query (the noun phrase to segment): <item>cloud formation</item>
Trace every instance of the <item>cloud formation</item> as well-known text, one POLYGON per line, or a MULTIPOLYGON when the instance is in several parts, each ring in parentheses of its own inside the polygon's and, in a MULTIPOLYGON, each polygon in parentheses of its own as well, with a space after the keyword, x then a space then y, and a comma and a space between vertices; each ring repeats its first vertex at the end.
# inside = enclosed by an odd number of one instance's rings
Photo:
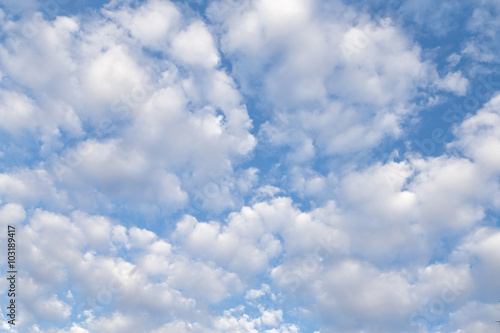
POLYGON ((268 333, 329 332, 495 332, 500 315, 499 253, 500 165, 500 82, 498 74, 498 5, 495 1, 398 3, 305 0, 119 1, 85 6, 60 0, 51 8, 43 2, 4 3, 0 10, 0 136, 0 247, 7 248, 7 226, 16 227, 19 317, 15 326, 9 325, 6 309, 8 280, 2 279, 0 326, 4 332, 88 333, 167 332, 264 332, 268 333))

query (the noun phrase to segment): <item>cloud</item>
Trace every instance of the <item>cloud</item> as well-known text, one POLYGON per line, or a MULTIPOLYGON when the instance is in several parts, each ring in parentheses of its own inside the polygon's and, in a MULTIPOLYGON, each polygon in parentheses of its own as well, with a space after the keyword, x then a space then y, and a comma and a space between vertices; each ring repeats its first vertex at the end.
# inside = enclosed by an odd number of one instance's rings
MULTIPOLYGON (((242 283, 236 274, 228 272, 216 266, 194 261, 183 254, 173 250, 170 244, 161 239, 153 232, 135 227, 125 229, 126 241, 117 241, 114 232, 120 225, 102 216, 91 216, 79 211, 73 212, 70 217, 37 209, 26 224, 17 226, 18 239, 24 239, 19 245, 19 256, 29 260, 24 263, 28 268, 22 272, 19 283, 24 287, 24 294, 18 298, 26 314, 25 326, 43 319, 55 323, 67 322, 72 313, 86 310, 99 311, 112 305, 118 312, 108 319, 97 319, 84 326, 91 332, 116 329, 131 320, 127 313, 139 306, 144 307, 149 314, 165 311, 173 311, 179 314, 207 302, 218 302, 241 291, 242 283), (122 250, 125 245, 129 253, 135 253, 133 263, 119 256, 122 250), (73 291, 70 298, 62 300, 59 295, 68 290, 73 291), (155 277, 162 277, 159 281, 155 277)), ((13 215, 14 219, 23 219, 22 208, 12 205, 3 206, 2 212, 13 215)))
POLYGON ((34 120, 35 108, 29 98, 12 91, 2 91, 1 94, 2 105, 0 109, 0 115, 3 119, 2 126, 5 130, 16 133, 25 128, 32 130, 36 123, 31 120, 34 120))
MULTIPOLYGON (((184 3, 161 0, 113 1, 93 11, 74 3, 52 13, 32 2, 21 5, 7 4, 0 11, 0 24, 5 34, 0 44, 0 226, 15 226, 19 273, 19 332, 74 333, 115 332, 260 332, 271 333, 326 332, 493 332, 498 311, 499 237, 497 218, 500 205, 500 101, 492 74, 487 88, 482 74, 496 69, 497 4, 493 1, 431 4, 366 2, 354 4, 313 0, 228 0, 184 3), (460 103, 468 108, 449 128, 450 139, 439 148, 423 155, 428 123, 440 127, 445 107, 460 103)), ((11 332, 6 315, 0 313, 0 328, 11 332)), ((0 235, 0 247, 7 248, 7 233, 0 235)))
POLYGON ((462 15, 467 6, 467 2, 463 2, 452 0, 440 3, 439 5, 431 1, 425 1, 419 4, 408 2, 396 2, 398 6, 397 11, 403 15, 404 15, 407 20, 415 22, 418 27, 425 32, 430 32, 439 37, 444 37, 451 33, 459 27, 459 23, 455 18, 462 15))
MULTIPOLYGON (((62 187, 78 188, 80 193, 91 193, 97 185, 102 189, 103 198, 126 200, 140 200, 151 203, 157 201, 179 210, 189 202, 201 201, 196 197, 210 181, 210 174, 224 172, 241 183, 246 171, 239 171, 231 159, 249 155, 257 142, 251 133, 252 123, 233 79, 222 69, 216 67, 220 56, 211 32, 203 22, 186 17, 172 2, 149 1, 135 8, 110 4, 101 14, 88 19, 60 16, 49 22, 39 16, 36 22, 37 36, 15 44, 20 40, 14 33, 19 31, 29 18, 23 16, 19 22, 4 16, 2 23, 11 32, 1 47, 0 54, 6 73, 17 88, 13 90, 2 90, 2 104, 5 115, 2 127, 13 133, 28 130, 41 137, 43 144, 33 142, 34 147, 51 161, 46 167, 50 181, 62 187), (153 27, 139 23, 153 22, 160 17, 169 17, 165 24, 153 27), (160 51, 166 57, 164 62, 158 62, 148 48, 160 51), (29 98, 22 93, 29 89, 36 91, 29 98), (149 185, 138 185, 145 179, 149 179, 149 185), (33 70, 25 68, 25 64, 34 65, 33 70), (69 135, 72 139, 72 145, 65 140, 69 135), (180 176, 180 170, 192 170, 180 176)), ((203 196, 203 209, 221 210, 233 207, 238 200, 229 197, 229 189, 237 183, 219 183, 221 190, 217 198, 203 196)))
POLYGON ((182 15, 178 8, 173 3, 161 1, 149 1, 138 8, 134 11, 129 8, 124 6, 117 11, 110 9, 105 11, 106 15, 116 18, 119 23, 126 29, 131 32, 132 36, 141 44, 156 49, 163 49, 168 45, 167 40, 177 31, 182 19, 182 15))
MULTIPOLYGON (((355 151, 376 145, 386 136, 397 136, 400 131, 400 123, 412 108, 411 100, 418 87, 424 87, 432 76, 432 66, 421 60, 419 47, 411 42, 389 19, 373 21, 366 15, 350 13, 348 8, 339 3, 336 10, 323 9, 320 3, 297 0, 286 4, 287 10, 284 14, 279 2, 257 1, 243 3, 239 6, 225 11, 224 20, 221 24, 221 47, 232 61, 233 73, 239 81, 244 92, 255 97, 268 109, 272 110, 270 118, 261 128, 261 136, 273 145, 294 147, 288 159, 293 163, 308 161, 317 155, 328 155, 355 151), (260 84, 252 84, 258 76, 260 84)), ((215 18, 219 8, 214 4, 211 9, 215 18)))
POLYGON ((474 115, 465 120, 456 130, 456 134, 459 139, 450 145, 453 147, 459 147, 471 158, 478 164, 485 168, 485 171, 494 172, 498 172, 500 166, 500 162, 497 155, 490 152, 497 150, 500 143, 500 96, 495 96, 474 115))
POLYGON ((178 34, 172 42, 173 55, 183 63, 194 65, 199 65, 205 67, 213 67, 218 64, 219 60, 218 52, 215 47, 213 38, 205 26, 200 22, 196 22, 187 27, 187 29, 178 34))
POLYGON ((0 174, 0 197, 7 202, 15 203, 36 204, 45 204, 52 207, 57 207, 64 210, 71 207, 68 202, 68 198, 67 194, 64 190, 58 189, 49 175, 46 170, 40 169, 31 170, 27 169, 18 169, 12 172, 0 174))
POLYGON ((449 91, 458 95, 459 96, 463 96, 466 94, 468 85, 468 80, 462 76, 462 72, 455 72, 453 73, 449 73, 443 78, 437 81, 436 84, 438 87, 444 90, 449 91))
POLYGON ((486 0, 482 1, 480 6, 475 7, 467 23, 467 30, 475 34, 473 38, 469 38, 464 44, 462 51, 463 54, 471 58, 475 61, 481 63, 497 63, 498 60, 494 53, 498 51, 496 43, 494 42, 497 37, 500 30, 500 26, 497 19, 500 9, 499 5, 495 1, 486 0))

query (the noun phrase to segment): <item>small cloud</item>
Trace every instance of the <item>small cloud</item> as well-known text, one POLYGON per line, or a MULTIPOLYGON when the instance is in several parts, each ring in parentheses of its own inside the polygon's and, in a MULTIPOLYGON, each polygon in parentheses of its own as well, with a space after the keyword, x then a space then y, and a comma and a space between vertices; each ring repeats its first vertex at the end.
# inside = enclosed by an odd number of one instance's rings
POLYGON ((452 67, 456 66, 460 61, 461 60, 461 56, 456 53, 453 53, 446 59, 452 67))
POLYGON ((449 73, 443 78, 437 80, 435 84, 439 89, 454 93, 459 96, 463 96, 466 94, 468 85, 469 85, 469 81, 464 77, 460 71, 456 71, 458 72, 449 73))

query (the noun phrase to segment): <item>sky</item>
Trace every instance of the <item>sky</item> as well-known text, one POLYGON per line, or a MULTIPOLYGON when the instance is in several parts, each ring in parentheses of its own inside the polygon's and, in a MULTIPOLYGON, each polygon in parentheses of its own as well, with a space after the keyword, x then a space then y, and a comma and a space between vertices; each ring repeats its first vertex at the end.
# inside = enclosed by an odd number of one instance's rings
POLYGON ((500 85, 500 3, 496 0, 391 1, 307 0, 92 0, 28 0, 20 2, 1 0, 0 5, 0 278, 0 329, 9 333, 236 333, 345 333, 416 332, 499 333, 500 307, 500 85), (7 227, 16 227, 16 325, 8 321, 7 227))

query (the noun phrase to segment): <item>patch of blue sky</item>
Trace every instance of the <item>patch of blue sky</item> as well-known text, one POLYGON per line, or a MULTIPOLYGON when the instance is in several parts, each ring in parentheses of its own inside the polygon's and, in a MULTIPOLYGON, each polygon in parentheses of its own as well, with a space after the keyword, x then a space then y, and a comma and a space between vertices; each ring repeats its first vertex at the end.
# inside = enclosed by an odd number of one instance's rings
POLYGON ((44 15, 47 20, 52 20, 59 16, 63 16, 86 15, 99 12, 104 6, 110 2, 109 0, 43 0, 39 2, 39 9, 44 15))
POLYGON ((29 132, 23 131, 16 135, 5 131, 6 130, 0 130, 0 170, 3 172, 9 172, 16 168, 35 168, 45 159, 40 154, 41 141, 40 143, 36 136, 29 132))

